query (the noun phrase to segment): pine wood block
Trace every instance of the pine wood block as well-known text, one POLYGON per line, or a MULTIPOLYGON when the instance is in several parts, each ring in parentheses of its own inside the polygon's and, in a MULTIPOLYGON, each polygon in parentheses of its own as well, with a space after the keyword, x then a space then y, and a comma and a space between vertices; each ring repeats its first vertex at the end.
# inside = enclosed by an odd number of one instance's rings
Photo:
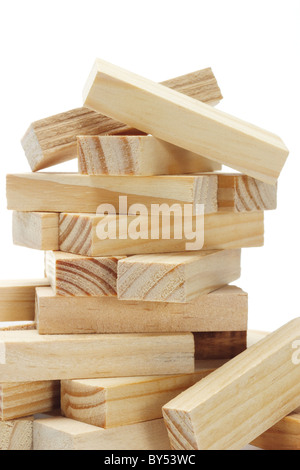
POLYGON ((109 429, 103 429, 60 416, 34 420, 33 441, 33 450, 112 450, 170 450, 170 444, 168 438, 167 432, 162 419, 155 420, 109 429))
POLYGON ((41 413, 49 412, 60 407, 60 381, 41 381, 39 382, 9 383, 4 383, 0 384, 0 420, 5 421, 41 413))
POLYGON ((0 451, 19 451, 32 450, 33 446, 33 417, 28 417, 9 421, 1 422, 0 420, 0 451))
POLYGON ((91 378, 145 375, 167 375, 194 371, 194 341, 192 333, 156 334, 89 335, 61 335, 45 336, 39 335, 37 331, 5 331, 0 333, 0 381, 9 383, 14 382, 91 378))
MULTIPOLYGON (((48 118, 37 121, 31 124, 21 142, 32 171, 36 171, 77 157, 76 136, 84 134, 88 135, 109 134, 138 134, 138 131, 108 117, 83 107, 65 112, 48 118)), ((211 68, 202 70, 198 71, 163 82, 164 86, 170 87, 194 98, 212 104, 216 104, 223 98, 211 68)))
POLYGON ((284 418, 252 442, 252 445, 265 450, 280 450, 285 451, 296 450, 300 450, 300 408, 299 408, 293 412, 289 415, 284 418))
POLYGON ((97 296, 117 296, 117 266, 118 260, 123 259, 122 257, 88 257, 55 251, 48 251, 45 255, 45 271, 48 279, 55 294, 59 296, 97 296))
POLYGON ((234 174, 218 174, 218 211, 231 212, 231 211, 238 212, 274 210, 277 208, 277 184, 271 185, 255 179, 246 175, 234 174))
POLYGON ((21 321, 3 322, 1 320, 0 325, 0 331, 5 331, 24 330, 29 330, 36 329, 36 325, 35 321, 21 321))
POLYGON ((97 213, 98 207, 102 204, 110 204, 114 206, 116 213, 119 213, 119 196, 127 196, 127 204, 124 210, 125 215, 133 204, 144 204, 150 213, 151 204, 178 204, 182 207, 186 204, 193 204, 194 210, 197 204, 204 204, 206 213, 218 212, 217 200, 218 180, 216 175, 180 175, 144 177, 130 176, 111 176, 103 175, 93 176, 68 173, 26 173, 24 174, 7 175, 7 197, 8 209, 23 212, 54 212, 97 213))
POLYGON ((247 349, 247 332, 246 329, 242 331, 226 331, 204 332, 194 332, 195 346, 195 360, 232 359, 247 349))
POLYGON ((220 170, 219 164, 188 151, 165 142, 152 136, 82 136, 77 136, 77 141, 79 173, 90 175, 97 175, 101 174, 110 175, 138 175, 142 176, 163 175, 176 175, 220 170))
POLYGON ((22 280, 0 281, 0 322, 25 321, 30 321, 34 320, 35 312, 34 308, 35 306, 35 288, 41 286, 49 286, 49 281, 46 279, 34 279, 32 280, 22 280))
POLYGON ((278 136, 236 118, 174 90, 153 82, 102 60, 97 59, 88 78, 83 94, 84 106, 124 122, 158 138, 227 166, 270 184, 275 184, 289 153, 284 143, 278 136), (147 113, 142 111, 147 108, 147 113))
MULTIPOLYGON (((170 239, 163 238, 161 221, 159 227, 160 232, 158 240, 152 237, 152 225, 150 216, 140 216, 141 228, 139 238, 133 239, 128 236, 123 240, 119 235, 121 231, 128 234, 131 223, 135 223, 136 216, 106 216, 91 214, 73 214, 61 213, 59 227, 59 241, 60 251, 78 254, 85 256, 115 256, 162 253, 179 252, 185 251, 202 245, 201 232, 197 228, 197 222, 195 217, 187 234, 182 230, 183 236, 177 240, 174 235, 175 231, 179 226, 184 227, 184 221, 180 220, 175 223, 174 217, 170 217, 170 239), (99 223, 107 226, 107 239, 98 236, 99 223)), ((264 245, 264 212, 251 212, 249 213, 217 213, 204 215, 204 250, 219 249, 237 249, 245 247, 259 247, 264 245)))
POLYGON ((300 388, 300 367, 292 361, 294 352, 293 345, 300 337, 300 319, 297 318, 251 347, 191 388, 181 394, 162 408, 171 443, 172 448, 176 449, 219 450, 239 450, 276 424, 288 414, 295 410, 299 404, 300 388))
POLYGON ((190 332, 243 331, 247 330, 248 312, 248 294, 234 286, 226 286, 209 294, 198 297, 188 303, 175 303, 145 302, 121 300, 111 297, 104 297, 100 299, 95 297, 59 297, 55 295, 50 287, 36 289, 36 320, 39 334, 72 334, 113 333, 157 333, 190 332))
POLYGON ((19 212, 13 211, 13 244, 23 246, 30 248, 42 250, 58 250, 58 213, 43 213, 37 212, 33 213, 27 212, 19 212))
POLYGON ((118 264, 118 275, 117 286, 118 298, 122 300, 132 300, 166 302, 188 302, 199 296, 213 291, 238 279, 241 273, 241 250, 221 250, 219 251, 208 251, 185 253, 146 255, 137 255, 121 260, 118 264))

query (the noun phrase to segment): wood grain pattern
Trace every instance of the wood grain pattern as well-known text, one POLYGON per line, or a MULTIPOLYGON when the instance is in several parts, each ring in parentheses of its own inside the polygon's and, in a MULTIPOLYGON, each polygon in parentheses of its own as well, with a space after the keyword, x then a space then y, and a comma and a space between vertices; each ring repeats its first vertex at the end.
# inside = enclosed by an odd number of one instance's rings
POLYGON ((20 419, 3 422, 0 421, 0 451, 23 451, 28 450, 28 451, 33 449, 33 417, 27 417, 20 419))
POLYGON ((221 250, 219 251, 206 251, 190 253, 146 255, 137 255, 119 261, 117 286, 118 298, 122 300, 134 300, 164 302, 188 302, 200 295, 207 294, 239 278, 241 271, 240 262, 241 250, 221 250))
POLYGON ((41 382, 7 383, 0 384, 0 420, 6 421, 22 417, 29 416, 39 413, 46 413, 60 408, 60 381, 43 381, 41 382))
POLYGON ((46 418, 34 420, 33 443, 33 450, 112 450, 170 450, 170 445, 165 427, 162 419, 109 429, 103 429, 63 417, 44 417, 46 418))
POLYGON ((270 184, 275 184, 289 153, 284 143, 278 136, 252 125, 176 91, 146 79, 102 60, 97 59, 88 78, 83 94, 84 106, 119 120, 163 140, 235 169, 241 172, 270 184), (147 108, 147 113, 142 111, 147 108))
POLYGON ((242 331, 226 331, 204 332, 198 332, 194 333, 195 345, 195 359, 198 360, 232 359, 247 349, 247 333, 246 329, 242 331))
POLYGON ((300 387, 300 366, 293 363, 292 358, 294 352, 293 343, 300 338, 300 319, 297 318, 248 349, 244 352, 221 367, 193 387, 182 393, 163 408, 163 413, 171 442, 171 446, 175 449, 228 450, 239 450, 266 431, 294 410, 299 405, 300 387))
POLYGON ((25 321, 33 321, 35 314, 35 288, 41 286, 49 286, 49 281, 46 279, 35 279, 31 280, 22 280, 0 281, 0 322, 25 321))
POLYGON ((180 304, 176 303, 146 302, 120 300, 110 297, 97 298, 93 297, 56 297, 50 287, 36 289, 36 315, 37 327, 39 334, 77 334, 108 333, 127 333, 190 332, 243 331, 247 330, 248 312, 248 295, 240 289, 234 286, 227 286, 209 294, 198 297, 189 303, 180 304))
MULTIPOLYGON (((162 239, 162 227, 161 225, 159 239, 151 238, 151 231, 152 225, 150 217, 145 219, 141 216, 142 225, 140 239, 121 239, 118 234, 118 229, 125 226, 127 233, 130 225, 137 217, 131 216, 126 217, 120 216, 105 216, 90 214, 73 214, 61 213, 59 227, 59 245, 61 251, 89 256, 114 256, 161 253, 179 252, 187 250, 188 244, 193 243, 194 248, 198 246, 196 235, 196 222, 196 218, 193 219, 191 226, 187 231, 183 230, 183 239, 176 239, 174 235, 176 224, 180 222, 180 227, 185 226, 181 219, 174 224, 174 216, 170 220, 170 239, 162 239), (107 223, 107 239, 104 240, 98 237, 97 227, 100 222, 107 223), (114 229, 115 224, 117 229, 117 235, 115 238, 114 229), (185 235, 193 237, 188 240, 185 235)), ((205 214, 204 219, 204 250, 219 249, 236 249, 246 247, 259 247, 264 245, 264 212, 251 212, 249 213, 225 213, 205 214)))
POLYGON ((142 176, 163 175, 178 175, 182 174, 217 171, 221 169, 221 165, 191 152, 167 143, 152 136, 130 136, 77 136, 77 144, 79 171, 80 174, 95 175, 103 174, 110 175, 138 175, 142 176))
MULTIPOLYGON (((88 135, 111 134, 138 134, 138 131, 108 117, 95 112, 84 107, 69 111, 37 121, 31 124, 21 142, 32 171, 40 170, 77 157, 76 140, 76 136, 84 134, 88 135)), ((216 104, 223 98, 211 68, 198 71, 163 82, 164 86, 172 88, 190 96, 197 100, 212 104, 216 104)))
POLYGON ((1 381, 9 383, 14 382, 91 378, 145 375, 167 375, 194 371, 194 342, 193 335, 188 333, 160 334, 87 335, 61 335, 45 336, 39 335, 37 331, 5 331, 0 333, 0 373, 1 381))
POLYGON ((48 251, 45 255, 45 271, 48 279, 55 294, 59 296, 94 296, 98 297, 105 296, 117 296, 117 263, 123 257, 87 257, 56 251, 48 251))
POLYGON ((217 175, 191 175, 142 177, 132 176, 110 176, 104 175, 92 176, 68 173, 24 173, 26 174, 7 175, 7 201, 9 210, 32 212, 61 212, 96 213, 100 204, 112 204, 119 214, 119 196, 127 196, 126 214, 132 204, 144 204, 150 213, 151 204, 178 204, 182 207, 186 204, 193 204, 195 209, 197 204, 205 204, 205 213, 212 213, 217 211, 217 175))
POLYGON ((58 213, 43 213, 37 212, 33 213, 27 212, 18 212, 14 211, 12 220, 13 230, 12 228, 13 236, 13 244, 40 250, 58 250, 58 213))

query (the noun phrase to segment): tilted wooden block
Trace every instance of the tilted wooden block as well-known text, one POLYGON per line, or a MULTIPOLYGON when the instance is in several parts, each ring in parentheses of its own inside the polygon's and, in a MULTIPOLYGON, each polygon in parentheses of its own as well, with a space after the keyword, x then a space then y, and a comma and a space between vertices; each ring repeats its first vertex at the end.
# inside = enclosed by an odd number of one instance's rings
POLYGON ((117 262, 123 257, 88 257, 55 251, 48 251, 45 255, 45 272, 53 290, 58 296, 117 296, 117 262))
POLYGON ((176 303, 146 302, 120 300, 110 297, 104 297, 100 299, 95 297, 59 297, 54 295, 53 290, 49 287, 36 289, 36 318, 39 334, 58 334, 125 333, 190 332, 243 331, 247 330, 248 310, 248 295, 240 289, 234 286, 227 286, 209 294, 198 297, 189 303, 180 304, 176 303))
POLYGON ((22 280, 0 281, 0 322, 25 321, 30 321, 34 320, 35 312, 35 288, 41 286, 50 286, 48 279, 38 279, 34 280, 22 280))
POLYGON ((207 251, 187 253, 145 255, 137 255, 119 261, 118 268, 117 290, 119 299, 164 302, 188 302, 200 295, 206 294, 238 279, 241 273, 240 261, 241 255, 241 250, 223 250, 219 251, 207 251))
POLYGON ((184 392, 163 407, 163 412, 172 447, 176 449, 221 450, 231 450, 240 449, 251 442, 294 410, 299 406, 300 388, 300 366, 294 359, 295 349, 295 342, 300 339, 300 319, 297 318, 251 347, 191 388, 184 392))
POLYGON ((58 213, 41 213, 37 212, 33 213, 27 212, 15 212, 13 214, 13 244, 23 246, 30 248, 42 250, 58 250, 58 213))
POLYGON ((221 165, 191 152, 167 143, 152 136, 84 136, 82 135, 77 137, 79 171, 81 174, 94 175, 104 174, 109 175, 142 175, 146 176, 159 175, 176 175, 220 170, 221 165))
POLYGON ((41 382, 6 383, 0 383, 0 394, 1 398, 0 403, 0 420, 10 420, 39 413, 49 412, 60 408, 60 381, 43 381, 41 382))
POLYGON ((247 349, 247 333, 246 328, 242 331, 226 331, 202 332, 194 333, 195 345, 195 359, 198 360, 231 359, 233 358, 242 352, 247 349))
POLYGON ((34 420, 33 441, 33 450, 120 450, 170 450, 170 444, 168 438, 167 432, 162 419, 155 420, 109 429, 104 429, 59 416, 34 420))
POLYGON ((64 213, 60 214, 59 243, 60 251, 90 256, 113 256, 178 252, 201 248, 203 240, 201 228, 197 230, 197 226, 204 222, 204 250, 219 249, 236 249, 246 247, 258 247, 264 245, 264 212, 253 212, 249 213, 225 213, 207 214, 198 223, 195 217, 186 232, 184 225, 184 220, 178 218, 176 224, 174 217, 170 217, 170 235, 163 238, 162 230, 164 226, 160 222, 158 238, 152 237, 152 223, 150 217, 138 217, 141 224, 141 230, 138 239, 132 239, 129 233, 131 223, 135 223, 137 217, 131 216, 104 216, 92 214, 70 214, 64 213), (105 239, 98 231, 99 226, 105 228, 107 238, 105 239), (181 229, 182 237, 177 239, 174 235, 177 228, 181 229), (123 239, 119 236, 120 232, 127 234, 123 239))
POLYGON ((163 140, 235 169, 265 182, 275 184, 288 155, 288 151, 282 140, 278 136, 247 123, 214 108, 161 85, 153 82, 102 60, 97 59, 88 79, 83 93, 85 106, 126 123, 163 140), (142 111, 147 108, 147 113, 142 111))
POLYGON ((5 451, 9 450, 16 451, 32 450, 33 446, 33 417, 28 417, 20 419, 3 422, 0 421, 0 451, 5 451))
MULTIPOLYGON (((127 126, 108 117, 92 111, 87 108, 79 108, 73 110, 40 120, 32 123, 22 140, 22 145, 32 170, 35 171, 55 165, 62 162, 76 158, 77 154, 76 149, 76 136, 84 134, 88 135, 109 134, 138 134, 138 131, 127 126)), ((222 98, 221 93, 211 68, 198 71, 163 82, 164 86, 170 87, 194 98, 213 105, 218 103, 222 98)))
POLYGON ((167 375, 194 371, 194 341, 192 333, 156 334, 89 335, 69 335, 45 336, 39 335, 37 331, 5 331, 0 333, 0 377, 2 382, 14 382, 56 380, 80 378, 116 377, 142 375, 167 375))
POLYGON ((33 212, 39 211, 54 212, 97 213, 98 206, 105 204, 113 205, 116 213, 127 214, 132 204, 143 204, 150 212, 152 203, 160 205, 164 203, 169 205, 178 204, 183 208, 185 204, 192 204, 196 212, 196 204, 205 204, 205 213, 212 213, 218 210, 217 200, 218 182, 217 175, 180 175, 144 177, 130 176, 110 176, 104 175, 92 176, 68 173, 26 173, 24 174, 7 175, 7 201, 9 210, 33 212), (121 209, 119 196, 127 196, 126 200, 121 209))
POLYGON ((36 329, 36 325, 35 321, 12 321, 2 322, 1 320, 0 325, 0 331, 5 331, 24 330, 29 330, 36 329))

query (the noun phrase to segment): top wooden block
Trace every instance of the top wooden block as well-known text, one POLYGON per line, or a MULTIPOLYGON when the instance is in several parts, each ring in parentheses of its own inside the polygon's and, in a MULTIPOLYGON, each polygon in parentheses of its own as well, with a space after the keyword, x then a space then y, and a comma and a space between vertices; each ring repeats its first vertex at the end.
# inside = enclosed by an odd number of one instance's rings
POLYGON ((85 106, 126 123, 154 136, 219 163, 224 164, 255 178, 271 184, 275 184, 288 155, 288 151, 282 140, 278 136, 247 123, 209 106, 183 94, 129 72, 102 60, 97 59, 88 79, 83 94, 85 106))

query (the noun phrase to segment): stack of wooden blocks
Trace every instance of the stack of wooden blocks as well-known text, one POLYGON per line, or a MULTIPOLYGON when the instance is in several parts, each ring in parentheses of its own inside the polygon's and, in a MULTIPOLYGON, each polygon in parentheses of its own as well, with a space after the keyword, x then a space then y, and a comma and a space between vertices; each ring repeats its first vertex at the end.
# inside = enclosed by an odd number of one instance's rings
POLYGON ((231 284, 241 276, 241 248, 262 247, 264 239, 264 211, 276 209, 277 179, 289 153, 280 138, 226 114, 213 107, 223 98, 211 68, 157 84, 97 59, 84 91, 84 107, 33 123, 21 141, 33 173, 7 175, 8 210, 13 210, 13 239, 15 244, 45 251, 45 278, 41 280, 1 282, 0 292, 0 449, 166 450, 171 449, 239 449, 251 442, 263 448, 275 448, 285 441, 286 447, 299 448, 300 414, 285 417, 300 405, 300 368, 290 358, 290 346, 300 335, 299 318, 271 335, 249 335, 247 349, 248 294, 231 284), (36 172, 78 157, 79 174, 36 172), (191 228, 176 236, 189 209, 191 228), (167 215, 174 212, 167 235, 160 211, 167 215), (242 173, 221 173, 222 163, 242 173))

